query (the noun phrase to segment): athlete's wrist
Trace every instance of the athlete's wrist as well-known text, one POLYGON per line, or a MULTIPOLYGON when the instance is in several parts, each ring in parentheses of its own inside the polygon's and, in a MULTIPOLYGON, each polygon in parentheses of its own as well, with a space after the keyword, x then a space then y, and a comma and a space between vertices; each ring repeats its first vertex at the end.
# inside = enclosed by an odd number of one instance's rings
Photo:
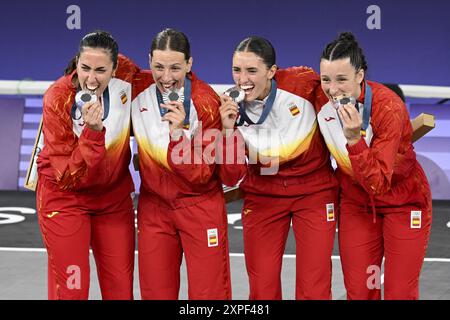
POLYGON ((224 137, 228 137, 232 135, 233 135, 233 134, 235 130, 234 128, 223 128, 222 130, 222 134, 224 137))
POLYGON ((347 143, 349 146, 353 146, 357 144, 361 139, 361 137, 357 137, 359 138, 347 139, 347 143))
POLYGON ((170 134, 170 140, 173 141, 179 141, 183 135, 183 129, 179 128, 175 128, 177 129, 172 130, 170 134))

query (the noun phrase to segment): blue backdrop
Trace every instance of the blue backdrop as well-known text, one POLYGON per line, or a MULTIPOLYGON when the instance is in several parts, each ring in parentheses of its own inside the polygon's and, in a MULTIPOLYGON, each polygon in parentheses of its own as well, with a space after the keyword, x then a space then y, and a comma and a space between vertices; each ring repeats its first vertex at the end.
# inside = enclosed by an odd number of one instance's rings
POLYGON ((309 1, 297 0, 231 0, 225 1, 203 0, 140 1, 136 0, 120 1, 83 0, 73 1, 23 1, 17 0, 2 2, 0 26, 1 41, 0 62, 0 79, 16 79, 53 80, 59 77, 70 58, 75 54, 80 38, 86 33, 97 28, 108 30, 117 38, 121 50, 143 67, 147 67, 150 42, 156 33, 166 27, 173 27, 184 31, 190 38, 194 60, 194 70, 208 83, 231 83, 231 55, 236 44, 246 36, 254 34, 266 37, 275 45, 278 56, 278 64, 282 67, 293 65, 308 65, 317 69, 322 48, 341 31, 350 30, 355 33, 364 49, 369 65, 369 77, 377 81, 410 84, 449 85, 450 63, 450 1, 436 0, 414 2, 410 1, 324 0, 309 1), (81 29, 68 30, 66 23, 70 15, 66 11, 70 5, 78 5, 81 11, 81 29), (366 23, 372 14, 365 12, 371 4, 378 5, 381 10, 381 29, 369 30, 366 23))
MULTIPOLYGON (((381 82, 450 86, 450 18, 450 0, 432 0, 420 3, 404 0, 379 0, 375 2, 364 0, 317 0, 313 1, 293 0, 240 0, 216 1, 212 0, 128 1, 83 0, 33 1, 9 0, 1 4, 0 35, 0 80, 17 80, 29 78, 36 80, 54 80, 61 76, 64 69, 77 50, 80 39, 85 34, 97 28, 109 30, 118 41, 121 52, 129 56, 142 67, 148 68, 148 52, 152 38, 163 28, 173 27, 185 32, 190 39, 194 61, 194 71, 204 80, 210 83, 231 83, 231 59, 234 48, 245 36, 258 35, 268 38, 277 50, 278 66, 309 65, 318 70, 319 59, 324 46, 342 31, 353 31, 364 49, 369 66, 368 78, 381 82), (370 5, 377 5, 380 11, 379 29, 369 29, 366 22, 373 22, 373 11, 367 12, 370 5), (75 4, 80 10, 79 21, 66 9, 75 4), (80 29, 67 28, 72 24, 80 23, 80 29)), ((419 104, 411 106, 411 117, 423 112, 435 113, 437 127, 415 145, 419 160, 427 173, 435 199, 450 199, 450 110, 447 105, 435 106, 419 104)), ((2 142, 15 140, 16 151, 11 152, 11 161, 2 164, 0 188, 13 189, 23 184, 42 111, 42 97, 28 97, 20 110, 24 111, 22 128, 16 124, 13 131, 7 129, 2 142), (6 172, 11 176, 6 184, 6 172)), ((0 125, 6 129, 10 123, 5 118, 0 125)), ((135 172, 135 183, 139 185, 139 178, 135 172)))

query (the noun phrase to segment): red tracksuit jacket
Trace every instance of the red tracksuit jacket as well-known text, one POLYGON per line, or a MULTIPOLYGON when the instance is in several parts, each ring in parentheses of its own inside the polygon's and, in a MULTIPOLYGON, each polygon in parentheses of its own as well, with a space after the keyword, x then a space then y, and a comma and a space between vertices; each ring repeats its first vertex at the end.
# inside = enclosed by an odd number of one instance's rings
MULTIPOLYGON (((341 186, 341 203, 365 207, 372 202, 379 213, 412 210, 419 208, 425 208, 431 215, 431 197, 429 185, 423 170, 417 160, 411 140, 413 132, 408 112, 404 104, 396 94, 381 84, 367 80, 372 90, 372 108, 370 124, 366 131, 366 136, 353 146, 348 146, 342 130, 336 110, 332 107, 322 90, 318 88, 318 120, 320 128, 329 149, 336 160, 338 167, 336 174, 341 186)), ((360 103, 364 103, 365 84, 363 84, 361 96, 357 99, 360 103)))
POLYGON ((162 122, 156 93, 157 88, 150 71, 144 71, 136 75, 133 87, 133 102, 132 111, 133 131, 139 147, 139 169, 142 180, 141 187, 141 193, 145 192, 153 194, 152 199, 169 208, 180 208, 192 205, 208 197, 208 192, 216 192, 221 190, 221 184, 215 172, 215 165, 213 159, 206 161, 202 157, 202 153, 207 146, 213 144, 213 138, 205 138, 204 134, 209 129, 215 129, 217 133, 221 129, 220 116, 218 110, 220 101, 217 95, 211 87, 199 79, 193 73, 187 74, 191 81, 191 103, 189 121, 189 128, 184 129, 184 135, 189 139, 181 139, 177 141, 170 141, 168 122, 162 122), (177 164, 172 157, 177 154, 182 157, 190 152, 190 163, 177 164), (197 159, 194 163, 194 154, 197 159))
MULTIPOLYGON (((311 68, 303 67, 292 67, 287 69, 281 69, 276 72, 275 79, 277 86, 277 91, 272 110, 266 120, 261 124, 238 126, 237 143, 231 143, 224 137, 225 151, 224 160, 227 153, 234 153, 235 157, 234 164, 227 164, 220 166, 220 173, 224 183, 230 186, 236 185, 243 178, 239 188, 246 192, 271 196, 297 196, 312 193, 338 185, 332 171, 329 154, 318 128, 314 106, 315 90, 320 83, 318 75, 311 68), (251 154, 261 156, 273 155, 279 162, 278 172, 274 175, 267 175, 261 174, 261 163, 252 158, 251 154), (243 164, 245 154, 239 153, 237 149, 244 148, 244 139, 249 157, 249 165, 243 164)), ((259 110, 246 109, 251 121, 256 122, 262 111, 260 107, 259 110)))
POLYGON ((134 73, 138 72, 137 66, 123 56, 119 55, 117 75, 111 80, 108 86, 110 106, 109 115, 104 121, 104 131, 98 132, 86 128, 82 119, 72 119, 71 112, 77 88, 72 84, 72 78, 76 75, 76 71, 60 78, 45 92, 43 103, 43 124, 44 146, 37 159, 39 175, 44 175, 62 190, 82 192, 102 192, 113 189, 120 189, 120 192, 131 192, 134 188, 131 176, 128 169, 130 159, 129 136, 130 126, 131 86, 134 73))

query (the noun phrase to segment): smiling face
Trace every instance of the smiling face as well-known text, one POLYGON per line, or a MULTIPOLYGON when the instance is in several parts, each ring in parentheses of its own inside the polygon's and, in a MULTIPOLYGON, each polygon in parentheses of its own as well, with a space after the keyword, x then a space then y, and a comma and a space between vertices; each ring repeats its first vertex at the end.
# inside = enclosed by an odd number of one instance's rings
POLYGON ((82 90, 88 90, 94 93, 98 96, 101 96, 107 87, 110 80, 113 76, 116 70, 113 67, 113 62, 111 58, 111 55, 106 49, 85 47, 81 52, 77 61, 77 74, 79 83, 82 90))
POLYGON ((339 99, 343 97, 348 97, 352 96, 357 99, 361 93, 361 83, 364 78, 364 70, 362 69, 356 71, 354 67, 350 62, 350 57, 330 61, 323 58, 320 63, 320 68, 321 86, 324 92, 331 101, 339 99))
POLYGON ((187 73, 191 71, 192 64, 193 60, 191 56, 186 62, 184 53, 170 50, 153 50, 153 56, 149 56, 150 62, 150 66, 155 83, 161 92, 166 92, 177 88, 181 88, 184 84, 184 80, 187 73))
POLYGON ((276 66, 274 65, 268 68, 261 57, 252 52, 238 51, 234 53, 233 60, 232 72, 234 83, 245 92, 245 101, 262 100, 269 94, 271 87, 271 80, 274 76, 276 71, 276 66))

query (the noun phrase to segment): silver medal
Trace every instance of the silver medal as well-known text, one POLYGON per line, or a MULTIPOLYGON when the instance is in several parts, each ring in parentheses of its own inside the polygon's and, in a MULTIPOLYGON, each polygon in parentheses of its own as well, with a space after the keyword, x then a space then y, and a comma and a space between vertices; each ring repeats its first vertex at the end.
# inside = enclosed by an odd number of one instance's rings
POLYGON ((338 99, 334 101, 332 101, 332 105, 336 110, 342 105, 350 104, 355 105, 356 105, 356 99, 352 96, 348 97, 345 97, 338 99))
POLYGON ((82 90, 78 92, 75 97, 75 102, 78 108, 82 108, 83 105, 88 102, 93 102, 94 104, 97 100, 97 96, 89 91, 87 90, 82 90))
POLYGON ((177 101, 183 103, 185 98, 184 95, 184 87, 183 87, 179 89, 175 89, 170 91, 166 91, 162 93, 162 96, 164 104, 166 104, 173 101, 177 101))
POLYGON ((231 88, 225 91, 225 94, 233 99, 234 102, 239 103, 243 101, 245 97, 245 93, 244 90, 241 89, 235 86, 236 87, 231 87, 231 88))

